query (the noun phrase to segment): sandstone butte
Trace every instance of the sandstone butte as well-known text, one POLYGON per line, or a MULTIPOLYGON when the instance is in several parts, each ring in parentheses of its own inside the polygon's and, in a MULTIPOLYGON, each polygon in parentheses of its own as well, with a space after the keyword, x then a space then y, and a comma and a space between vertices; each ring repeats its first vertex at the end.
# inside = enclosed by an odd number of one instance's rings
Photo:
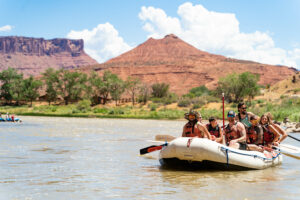
POLYGON ((78 69, 85 71, 94 70, 101 74, 106 70, 110 71, 117 74, 124 80, 129 76, 140 78, 141 81, 150 85, 154 83, 169 83, 171 91, 181 95, 186 93, 192 88, 204 85, 210 89, 215 88, 220 77, 224 77, 228 74, 235 72, 236 73, 249 72, 260 75, 259 83, 265 85, 269 84, 271 85, 287 78, 294 74, 297 70, 293 68, 282 66, 262 64, 257 62, 228 58, 220 55, 211 54, 200 50, 185 42, 173 34, 169 34, 162 39, 155 39, 151 38, 146 41, 135 48, 117 57, 111 59, 104 63, 85 67, 78 69))
POLYGON ((32 75, 36 76, 43 72, 50 67, 56 69, 73 69, 81 66, 97 64, 98 63, 84 52, 84 45, 83 40, 56 39, 48 40, 41 38, 19 37, 13 36, 11 37, 0 37, 0 71, 1 71, 10 67, 14 68, 23 73, 25 76, 32 75))

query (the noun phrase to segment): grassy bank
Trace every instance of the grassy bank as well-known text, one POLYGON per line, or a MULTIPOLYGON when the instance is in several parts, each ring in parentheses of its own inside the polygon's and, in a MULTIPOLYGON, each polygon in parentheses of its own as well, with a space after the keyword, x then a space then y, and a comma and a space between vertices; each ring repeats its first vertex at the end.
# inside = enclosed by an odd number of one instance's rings
POLYGON ((65 105, 56 106, 50 105, 52 106, 41 105, 43 106, 36 106, 32 107, 24 106, 4 106, 0 107, 0 112, 3 114, 7 112, 11 114, 27 116, 44 116, 67 117, 83 117, 106 118, 122 118, 145 119, 180 119, 188 109, 187 110, 167 109, 161 109, 153 111, 137 107, 125 106, 127 107, 97 107, 93 108, 93 107, 82 109, 78 109, 78 105, 69 105, 65 106, 65 105))
MULTIPOLYGON (((76 104, 64 105, 39 105, 35 104, 32 108, 26 105, 20 106, 1 106, 0 111, 3 115, 7 112, 17 115, 38 116, 74 117, 83 117, 106 118, 122 118, 145 119, 183 119, 184 114, 191 108, 187 107, 183 108, 175 105, 173 107, 160 105, 153 106, 153 102, 147 105, 139 105, 133 106, 125 105, 116 107, 111 105, 91 107, 88 103, 83 101, 76 104)), ((248 110, 260 116, 264 113, 271 112, 275 120, 280 121, 287 117, 292 121, 300 122, 300 98, 285 98, 280 102, 274 103, 263 100, 258 100, 247 103, 248 107, 248 110)), ((207 119, 211 116, 215 116, 220 119, 222 119, 222 103, 214 103, 217 104, 213 107, 205 105, 196 110, 200 111, 204 119, 207 119)), ((232 110, 237 111, 237 104, 226 104, 225 112, 232 110)))

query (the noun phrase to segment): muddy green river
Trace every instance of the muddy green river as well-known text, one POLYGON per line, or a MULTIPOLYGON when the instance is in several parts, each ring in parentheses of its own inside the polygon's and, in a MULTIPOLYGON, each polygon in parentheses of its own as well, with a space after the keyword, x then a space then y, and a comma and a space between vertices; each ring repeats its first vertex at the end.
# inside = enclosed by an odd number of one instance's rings
MULTIPOLYGON (((4 122, 0 123, 0 200, 52 200, 112 199, 141 200, 145 199, 170 200, 176 199, 185 200, 195 199, 238 200, 259 200, 300 199, 300 160, 284 156, 282 165, 276 167, 263 170, 235 171, 180 171, 161 169, 158 159, 158 151, 139 157, 139 149, 153 144, 148 140, 153 140, 156 134, 167 134, 175 136, 179 136, 185 121, 137 120, 69 118, 27 117, 20 117, 24 123, 12 123, 4 122)), ((287 138, 285 142, 300 147, 300 142, 287 138)), ((300 139, 300 134, 291 134, 300 139)))

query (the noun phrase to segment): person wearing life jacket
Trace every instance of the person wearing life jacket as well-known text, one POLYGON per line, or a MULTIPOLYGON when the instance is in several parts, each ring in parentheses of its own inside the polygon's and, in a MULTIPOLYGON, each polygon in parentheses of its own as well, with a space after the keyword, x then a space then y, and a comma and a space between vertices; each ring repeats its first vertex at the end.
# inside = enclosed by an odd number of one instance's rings
POLYGON ((227 115, 227 118, 229 122, 227 126, 225 128, 225 136, 226 144, 230 147, 231 147, 243 150, 247 150, 246 137, 246 131, 244 125, 240 122, 236 121, 236 116, 234 111, 229 111, 227 115))
POLYGON ((246 143, 247 141, 248 150, 254 151, 258 151, 263 152, 263 148, 261 146, 263 143, 263 131, 261 125, 259 124, 259 120, 258 116, 255 115, 250 117, 250 121, 252 125, 248 130, 246 133, 246 143))
POLYGON ((9 121, 10 119, 9 113, 7 111, 6 116, 6 121, 9 121))
POLYGON ((0 122, 2 121, 6 121, 4 120, 6 119, 2 118, 2 113, 0 113, 0 122))
POLYGON ((270 148, 272 148, 272 144, 273 146, 277 140, 278 141, 279 136, 280 136, 277 130, 270 124, 270 120, 266 114, 265 114, 261 116, 260 121, 260 125, 262 126, 263 132, 263 142, 262 142, 264 146, 266 146, 270 148))
POLYGON ((185 114, 185 119, 189 120, 188 121, 183 128, 182 137, 195 137, 206 138, 211 139, 211 137, 205 126, 201 123, 202 119, 202 118, 201 114, 196 111, 190 110, 190 112, 185 114))
POLYGON ((236 120, 242 123, 245 127, 246 131, 250 128, 251 128, 251 124, 252 125, 250 121, 250 117, 254 116, 256 115, 251 112, 248 112, 246 111, 247 107, 244 102, 240 102, 238 105, 238 115, 236 116, 236 120))
POLYGON ((210 117, 209 119, 209 123, 205 125, 207 126, 206 127, 211 136, 212 140, 222 144, 223 140, 223 132, 221 128, 219 126, 216 118, 215 117, 210 117))
POLYGON ((266 115, 269 119, 270 125, 272 125, 278 132, 281 136, 279 138, 274 144, 276 146, 278 146, 282 141, 286 139, 288 135, 280 126, 280 125, 277 124, 273 122, 272 118, 273 120, 273 118, 272 114, 269 112, 267 113, 266 114, 266 115))

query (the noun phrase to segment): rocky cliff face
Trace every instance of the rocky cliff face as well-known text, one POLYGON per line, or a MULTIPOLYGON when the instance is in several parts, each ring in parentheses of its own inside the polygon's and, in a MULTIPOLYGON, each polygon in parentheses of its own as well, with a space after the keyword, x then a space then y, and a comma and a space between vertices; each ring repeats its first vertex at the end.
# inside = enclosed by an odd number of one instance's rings
POLYGON ((83 40, 56 39, 48 40, 41 38, 17 37, 0 37, 0 71, 9 67, 17 69, 26 75, 38 75, 43 72, 46 68, 51 67, 56 69, 65 68, 76 68, 80 66, 97 64, 97 62, 86 54, 83 49, 84 45, 83 40))
POLYGON ((205 85, 211 89, 215 88, 220 77, 223 77, 230 73, 241 73, 247 71, 260 75, 260 79, 259 83, 265 85, 274 83, 284 79, 294 74, 296 70, 283 66, 268 65, 255 62, 228 58, 220 55, 216 55, 201 51, 180 39, 176 36, 171 34, 162 39, 149 39, 144 43, 132 50, 125 53, 102 64, 92 66, 83 68, 82 70, 92 69, 101 73, 107 69, 117 74, 125 80, 128 76, 132 76, 140 78, 144 82, 150 84, 160 82, 164 82, 170 84, 170 90, 180 95, 188 92, 191 88, 205 85))

